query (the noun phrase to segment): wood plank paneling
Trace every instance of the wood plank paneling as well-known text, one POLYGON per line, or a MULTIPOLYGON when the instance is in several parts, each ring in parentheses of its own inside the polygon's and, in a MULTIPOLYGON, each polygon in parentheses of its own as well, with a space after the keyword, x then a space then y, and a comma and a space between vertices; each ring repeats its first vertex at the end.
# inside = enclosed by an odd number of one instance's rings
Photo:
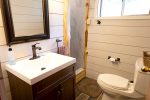
POLYGON ((63 26, 63 15, 55 14, 49 14, 50 18, 50 26, 59 26, 57 25, 61 26, 59 25, 63 26))
POLYGON ((135 64, 135 60, 136 61, 138 57, 134 56, 127 55, 123 54, 115 53, 107 51, 97 50, 92 49, 88 49, 89 53, 89 56, 91 56, 105 59, 106 61, 108 58, 108 56, 110 56, 114 58, 120 58, 121 60, 121 62, 128 64, 135 64))
POLYGON ((102 35, 100 34, 117 35, 125 36, 138 37, 136 36, 141 37, 147 37, 148 38, 149 37, 150 39, 150 33, 149 35, 150 30, 150 26, 148 27, 139 27, 141 28, 137 27, 126 27, 112 26, 89 26, 88 30, 90 34, 91 33, 96 33, 102 35))
POLYGON ((88 56, 88 63, 97 65, 98 66, 102 66, 100 67, 104 66, 109 68, 110 69, 114 69, 120 71, 120 70, 133 74, 134 70, 135 69, 134 64, 128 64, 121 61, 120 63, 114 63, 110 62, 106 57, 106 59, 102 58, 92 57, 93 56, 88 56))
POLYGON ((63 26, 51 26, 50 31, 50 38, 59 37, 63 36, 63 26))
POLYGON ((36 35, 34 34, 38 35, 39 34, 43 34, 44 32, 44 30, 42 29, 19 29, 17 30, 16 28, 15 33, 16 31, 17 35, 14 35, 18 37, 23 36, 27 36, 36 35))
POLYGON ((93 8, 95 8, 95 1, 97 0, 90 0, 90 6, 91 10, 93 8))
POLYGON ((33 8, 29 8, 21 6, 13 6, 15 5, 11 6, 12 11, 11 9, 12 13, 13 16, 13 14, 22 15, 37 15, 41 16, 42 14, 42 9, 33 8))
POLYGON ((14 35, 18 37, 19 36, 28 36, 40 34, 44 33, 43 23, 42 22, 38 23, 26 22, 28 23, 24 22, 26 23, 14 23, 14 29, 16 34, 14 35))
MULTIPOLYGON (((0 47, 2 45, 6 45, 6 41, 4 29, 3 27, 0 27, 0 47)), ((1 51, 0 50, 0 52, 1 52, 1 51)))
POLYGON ((49 12, 52 13, 63 14, 64 12, 64 3, 58 2, 59 1, 49 0, 49 12))
POLYGON ((90 9, 89 16, 89 18, 94 18, 95 13, 95 9, 90 9))
POLYGON ((102 34, 104 35, 96 34, 89 34, 89 41, 101 42, 110 43, 119 44, 133 46, 141 47, 150 48, 149 42, 150 44, 150 38, 136 37, 122 36, 108 35, 106 35, 102 34))
POLYGON ((36 0, 24 0, 26 1, 21 0, 17 1, 19 0, 11 0, 10 2, 11 10, 13 21, 14 29, 16 34, 14 35, 17 36, 27 36, 31 35, 40 34, 44 33, 43 19, 42 2, 41 0, 40 2, 36 0), (35 30, 37 31, 34 31, 35 30))
POLYGON ((27 15, 13 15, 13 22, 20 23, 27 22, 25 23, 30 22, 30 23, 35 22, 33 23, 37 22, 36 23, 38 22, 43 23, 43 17, 38 15, 37 16, 27 15))
POLYGON ((64 3, 64 0, 54 0, 58 2, 64 3))
MULTIPOLYGON (((97 25, 97 19, 91 19, 91 25, 102 26, 113 26, 128 27, 136 27, 134 26, 139 27, 149 27, 150 25, 150 19, 104 19, 100 19, 101 23, 101 25, 97 25)), ((147 17, 149 18, 149 16, 147 17)))
POLYGON ((87 68, 86 71, 87 69, 86 73, 86 77, 87 77, 97 80, 97 78, 99 74, 104 74, 102 72, 93 70, 89 68, 93 67, 93 65, 90 66, 90 65, 87 65, 91 67, 87 67, 87 68))
POLYGON ((103 51, 116 53, 120 54, 129 55, 133 56, 142 57, 143 53, 141 52, 146 51, 150 51, 150 48, 144 48, 129 46, 115 44, 107 43, 92 42, 88 42, 88 49, 100 50, 103 51))
POLYGON ((40 2, 37 0, 10 0, 11 5, 17 6, 21 6, 31 8, 42 8, 42 3, 39 3, 42 1, 40 0, 40 2))
POLYGON ((104 66, 100 66, 93 64, 88 63, 87 72, 87 76, 91 78, 97 79, 98 75, 101 74, 105 74, 103 73, 107 74, 106 73, 110 74, 114 74, 119 75, 126 78, 130 80, 133 80, 133 76, 134 78, 133 74, 129 73, 119 70, 112 69, 104 66))
POLYGON ((35 30, 38 29, 42 30, 43 28, 43 23, 38 23, 26 22, 28 23, 24 22, 26 23, 14 23, 14 25, 15 31, 22 30, 35 29, 35 30))

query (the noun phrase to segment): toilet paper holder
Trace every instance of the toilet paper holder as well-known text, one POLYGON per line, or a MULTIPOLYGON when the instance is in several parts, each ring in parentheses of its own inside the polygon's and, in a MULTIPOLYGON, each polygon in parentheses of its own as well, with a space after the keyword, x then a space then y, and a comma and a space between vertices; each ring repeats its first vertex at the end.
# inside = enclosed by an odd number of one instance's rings
POLYGON ((115 58, 117 59, 110 57, 112 56, 108 56, 108 59, 111 59, 109 60, 114 59, 114 62, 120 62, 120 58, 115 58))

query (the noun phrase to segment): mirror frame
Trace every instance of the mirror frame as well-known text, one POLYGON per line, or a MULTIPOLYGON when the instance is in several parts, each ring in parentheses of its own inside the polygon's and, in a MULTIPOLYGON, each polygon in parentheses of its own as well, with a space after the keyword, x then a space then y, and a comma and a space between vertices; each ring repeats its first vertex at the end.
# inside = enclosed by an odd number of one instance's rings
POLYGON ((25 36, 19 37, 15 37, 15 34, 13 22, 11 9, 10 4, 10 0, 1 0, 2 18, 3 17, 4 28, 6 36, 7 45, 9 45, 21 43, 35 41, 39 40, 48 39, 50 38, 49 20, 49 15, 48 0, 40 0, 42 1, 43 15, 43 23, 44 33, 42 34, 37 35, 25 36))

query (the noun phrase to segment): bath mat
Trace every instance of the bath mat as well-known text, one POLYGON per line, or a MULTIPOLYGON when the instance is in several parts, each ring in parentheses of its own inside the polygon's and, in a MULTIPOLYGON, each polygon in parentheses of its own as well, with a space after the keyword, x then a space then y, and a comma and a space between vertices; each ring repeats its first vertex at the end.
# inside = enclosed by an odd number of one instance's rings
POLYGON ((78 85, 77 83, 77 88, 79 91, 88 95, 91 97, 95 98, 99 98, 98 97, 102 92, 102 91, 97 83, 97 81, 89 78, 84 78, 78 85))
POLYGON ((98 96, 99 97, 95 100, 102 100, 103 92, 98 96))
POLYGON ((83 93, 82 93, 75 99, 78 100, 88 100, 89 96, 83 93))

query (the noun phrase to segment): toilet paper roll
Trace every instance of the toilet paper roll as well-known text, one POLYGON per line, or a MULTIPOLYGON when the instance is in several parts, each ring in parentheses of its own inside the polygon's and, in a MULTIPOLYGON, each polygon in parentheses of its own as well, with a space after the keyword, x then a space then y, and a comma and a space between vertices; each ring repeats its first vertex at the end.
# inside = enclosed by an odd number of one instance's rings
POLYGON ((113 58, 108 59, 112 62, 116 62, 116 60, 117 59, 113 58))

